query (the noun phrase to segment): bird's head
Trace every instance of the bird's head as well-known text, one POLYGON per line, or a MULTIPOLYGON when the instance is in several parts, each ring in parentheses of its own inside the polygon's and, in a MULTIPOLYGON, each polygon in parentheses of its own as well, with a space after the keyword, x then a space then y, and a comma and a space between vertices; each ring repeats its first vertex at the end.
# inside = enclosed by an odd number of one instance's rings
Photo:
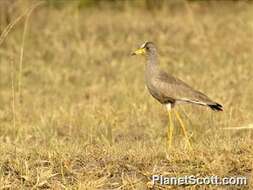
POLYGON ((156 52, 156 48, 153 42, 147 41, 148 42, 144 42, 138 49, 131 53, 131 55, 146 55, 151 53, 155 53, 156 52))

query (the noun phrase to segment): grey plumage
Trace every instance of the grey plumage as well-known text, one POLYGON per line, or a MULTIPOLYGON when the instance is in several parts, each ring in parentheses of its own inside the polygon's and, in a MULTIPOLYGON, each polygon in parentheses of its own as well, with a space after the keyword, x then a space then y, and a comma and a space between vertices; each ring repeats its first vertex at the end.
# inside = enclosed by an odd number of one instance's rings
POLYGON ((179 103, 189 103, 201 105, 205 106, 209 106, 212 110, 217 111, 223 111, 223 106, 213 101, 203 93, 194 89, 181 80, 159 69, 159 64, 157 50, 153 42, 146 42, 140 47, 145 50, 147 61, 145 71, 145 79, 147 87, 151 95, 162 104, 166 104, 170 103, 172 107, 179 103))

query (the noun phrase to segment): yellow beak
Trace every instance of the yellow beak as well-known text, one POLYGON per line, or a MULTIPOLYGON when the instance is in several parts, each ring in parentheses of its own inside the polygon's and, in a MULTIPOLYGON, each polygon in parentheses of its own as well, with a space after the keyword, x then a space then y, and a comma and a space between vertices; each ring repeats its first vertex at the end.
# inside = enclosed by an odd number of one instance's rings
POLYGON ((146 53, 145 48, 140 48, 136 50, 130 55, 141 55, 146 53))

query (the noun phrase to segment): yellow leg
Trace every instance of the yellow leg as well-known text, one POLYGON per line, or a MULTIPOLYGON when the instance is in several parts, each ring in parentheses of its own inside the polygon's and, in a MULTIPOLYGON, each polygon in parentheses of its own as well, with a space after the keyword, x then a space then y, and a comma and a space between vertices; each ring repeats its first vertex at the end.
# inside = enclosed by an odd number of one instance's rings
POLYGON ((172 111, 170 111, 172 110, 168 111, 169 116, 169 120, 168 133, 168 148, 171 149, 172 145, 172 139, 174 126, 173 123, 172 118, 171 114, 172 116, 172 111))
POLYGON ((191 150, 192 148, 192 147, 189 139, 187 133, 185 126, 180 116, 176 110, 175 112, 176 116, 179 122, 181 127, 183 130, 184 135, 187 141, 188 145, 190 148, 191 150))

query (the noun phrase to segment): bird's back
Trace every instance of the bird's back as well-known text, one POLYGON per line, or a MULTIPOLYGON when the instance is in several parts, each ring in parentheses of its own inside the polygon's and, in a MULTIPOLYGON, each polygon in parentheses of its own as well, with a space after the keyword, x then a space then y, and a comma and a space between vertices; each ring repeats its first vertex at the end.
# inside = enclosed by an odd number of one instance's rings
POLYGON ((185 102, 203 105, 219 105, 204 94, 201 92, 194 89, 187 84, 181 80, 171 75, 170 75, 163 71, 159 71, 155 73, 153 73, 151 77, 146 78, 146 83, 150 93, 155 98, 160 102, 163 104, 170 103, 174 104, 176 103, 185 102))

